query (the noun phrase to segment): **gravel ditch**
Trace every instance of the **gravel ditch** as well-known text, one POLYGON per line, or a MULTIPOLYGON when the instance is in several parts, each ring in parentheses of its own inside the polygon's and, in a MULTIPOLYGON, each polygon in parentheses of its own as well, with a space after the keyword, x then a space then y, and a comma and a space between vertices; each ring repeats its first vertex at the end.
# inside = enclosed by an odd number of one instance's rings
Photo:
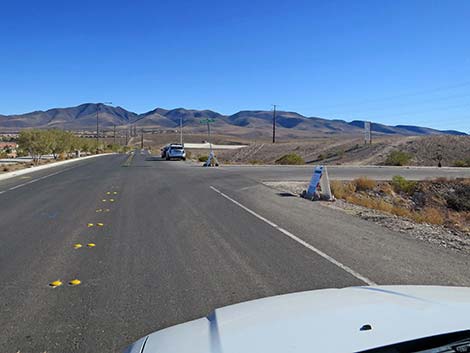
MULTIPOLYGON (((470 253, 470 234, 438 225, 434 225, 422 223, 417 223, 405 218, 393 215, 376 210, 367 208, 349 203, 342 200, 337 200, 333 202, 318 201, 322 206, 342 211, 346 213, 380 225, 392 230, 405 234, 411 237, 447 248, 454 249, 461 252, 470 253)), ((308 186, 308 182, 269 182, 267 181, 262 183, 277 190, 299 196, 308 186)))

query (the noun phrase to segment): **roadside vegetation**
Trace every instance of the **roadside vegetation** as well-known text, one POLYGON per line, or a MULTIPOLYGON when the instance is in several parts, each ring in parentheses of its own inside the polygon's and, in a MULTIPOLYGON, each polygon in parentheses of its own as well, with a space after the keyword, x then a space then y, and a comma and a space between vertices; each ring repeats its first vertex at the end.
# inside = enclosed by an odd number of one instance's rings
POLYGON ((412 158, 412 154, 403 151, 395 150, 390 153, 387 157, 384 163, 385 165, 392 166, 404 166, 409 164, 412 158))
POLYGON ((20 132, 18 139, 18 147, 17 152, 18 156, 31 156, 34 164, 39 164, 43 156, 51 154, 55 160, 62 160, 67 159, 78 152, 86 154, 108 152, 123 152, 127 151, 128 147, 123 147, 118 145, 108 144, 103 144, 97 145, 97 141, 93 139, 77 137, 73 133, 55 129, 51 130, 25 129, 20 132))
POLYGON ((336 198, 345 200, 350 203, 381 211, 398 216, 407 218, 419 223, 424 223, 442 225, 461 231, 470 233, 470 179, 464 179, 448 180, 443 178, 430 181, 423 181, 417 182, 408 180, 400 176, 395 176, 391 182, 378 182, 365 178, 356 179, 350 182, 332 181, 331 186, 332 191, 336 198))
MULTIPOLYGON (((470 157, 464 160, 457 160, 455 161, 453 166, 458 167, 470 167, 470 157)), ((470 155, 470 152, 469 153, 470 155)))
POLYGON ((284 155, 275 161, 276 164, 283 165, 300 165, 305 164, 305 160, 299 155, 295 153, 291 153, 284 155))

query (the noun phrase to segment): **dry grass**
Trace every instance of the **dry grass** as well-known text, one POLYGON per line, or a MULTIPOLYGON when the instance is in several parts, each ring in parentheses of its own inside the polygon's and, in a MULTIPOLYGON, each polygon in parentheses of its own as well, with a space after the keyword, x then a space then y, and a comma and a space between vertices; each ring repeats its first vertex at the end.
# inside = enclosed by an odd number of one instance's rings
POLYGON ((393 205, 381 199, 373 199, 369 197, 363 196, 361 197, 353 194, 351 195, 346 196, 345 200, 348 202, 361 206, 368 208, 375 209, 386 212, 391 213, 394 207, 393 205))
POLYGON ((359 177, 361 178, 354 179, 353 182, 356 188, 356 191, 368 191, 373 190, 376 186, 377 185, 375 180, 372 180, 365 177, 359 177))
MULTIPOLYGON (((411 200, 412 190, 416 190, 418 182, 410 182, 403 178, 396 178, 392 183, 384 182, 377 183, 373 180, 365 178, 359 178, 349 182, 343 182, 335 180, 331 181, 331 189, 333 194, 336 198, 343 199, 350 203, 364 207, 381 211, 401 217, 407 218, 418 223, 425 223, 439 225, 445 224, 461 230, 469 231, 470 213, 464 210, 456 211, 449 208, 447 204, 436 195, 430 194, 424 207, 420 209, 415 207, 411 200), (395 190, 399 194, 394 194, 395 190)), ((433 182, 444 182, 443 178, 433 182)), ((463 181, 459 181, 460 185, 466 184, 463 181)))
POLYGON ((397 216, 411 219, 412 217, 412 212, 406 208, 396 205, 392 207, 391 213, 397 216))
POLYGON ((393 193, 393 189, 392 186, 388 183, 380 183, 378 186, 378 191, 383 194, 390 195, 394 194, 393 193))
POLYGON ((445 219, 441 212, 438 209, 430 207, 428 207, 418 212, 414 212, 412 215, 412 219, 419 223, 425 223, 442 225, 443 224, 445 219))
POLYGON ((353 194, 356 190, 356 186, 352 183, 344 183, 340 181, 336 180, 332 180, 330 183, 331 190, 334 196, 342 199, 349 195, 353 194))

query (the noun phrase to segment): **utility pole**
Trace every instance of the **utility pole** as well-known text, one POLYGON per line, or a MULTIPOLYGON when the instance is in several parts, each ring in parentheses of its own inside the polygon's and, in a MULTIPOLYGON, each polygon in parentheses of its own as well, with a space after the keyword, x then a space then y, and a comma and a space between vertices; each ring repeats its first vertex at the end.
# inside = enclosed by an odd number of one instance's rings
POLYGON ((183 145, 183 133, 182 128, 183 130, 182 118, 182 114, 180 117, 180 144, 183 145))
POLYGON ((114 124, 113 129, 113 144, 116 145, 116 124, 114 124))
POLYGON ((210 151, 211 155, 213 154, 212 151, 213 153, 212 147, 211 136, 210 123, 214 123, 215 121, 215 119, 213 119, 207 118, 209 119, 204 119, 200 120, 200 123, 203 124, 207 124, 208 140, 208 141, 210 145, 210 151))
POLYGON ((101 103, 98 103, 96 109, 96 153, 98 153, 99 147, 99 104, 101 103))
MULTIPOLYGON (((100 105, 102 105, 103 103, 97 103, 96 110, 96 142, 97 142, 96 147, 96 151, 98 154, 99 144, 99 113, 100 105)), ((105 105, 106 104, 112 104, 112 102, 104 102, 105 105)))
POLYGON ((125 144, 126 147, 128 145, 129 133, 129 129, 126 129, 125 144))
POLYGON ((213 151, 212 150, 211 133, 210 128, 210 122, 208 118, 207 120, 208 136, 209 141, 210 145, 210 153, 212 154, 213 151))
POLYGON ((274 103, 273 108, 273 119, 272 123, 273 125, 272 140, 273 145, 275 142, 275 136, 276 120, 276 106, 274 103))
POLYGON ((141 149, 145 148, 144 147, 144 132, 142 128, 141 133, 141 149))

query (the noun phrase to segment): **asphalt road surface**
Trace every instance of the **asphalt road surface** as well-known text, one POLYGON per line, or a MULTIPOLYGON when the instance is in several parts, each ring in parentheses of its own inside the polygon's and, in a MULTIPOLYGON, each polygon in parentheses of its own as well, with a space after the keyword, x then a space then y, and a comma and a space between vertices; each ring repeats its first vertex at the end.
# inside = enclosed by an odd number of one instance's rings
POLYGON ((168 162, 137 153, 131 161, 126 155, 112 155, 55 168, 0 182, 0 352, 10 353, 118 352, 130 343, 150 332, 207 315, 215 308, 256 298, 305 290, 372 284, 421 284, 470 285, 469 256, 416 240, 338 211, 295 197, 284 197, 259 182, 259 176, 245 168, 203 168, 180 162, 168 162), (54 280, 61 280, 64 285, 54 288, 48 286, 54 280), (75 286, 67 285, 73 278, 82 282, 75 286), (77 250, 72 247, 78 243, 84 245, 77 250), (88 249, 88 243, 97 245, 88 249))
MULTIPOLYGON (((364 176, 376 180, 391 180, 393 176, 399 175, 411 180, 419 180, 432 179, 440 177, 451 178, 470 178, 470 168, 444 167, 440 168, 436 167, 403 167, 381 166, 348 166, 327 166, 330 179, 349 180, 364 176)), ((265 180, 302 181, 310 179, 314 166, 239 166, 233 165, 231 166, 224 166, 220 168, 228 171, 241 173, 246 176, 249 176, 258 180, 265 180)))

